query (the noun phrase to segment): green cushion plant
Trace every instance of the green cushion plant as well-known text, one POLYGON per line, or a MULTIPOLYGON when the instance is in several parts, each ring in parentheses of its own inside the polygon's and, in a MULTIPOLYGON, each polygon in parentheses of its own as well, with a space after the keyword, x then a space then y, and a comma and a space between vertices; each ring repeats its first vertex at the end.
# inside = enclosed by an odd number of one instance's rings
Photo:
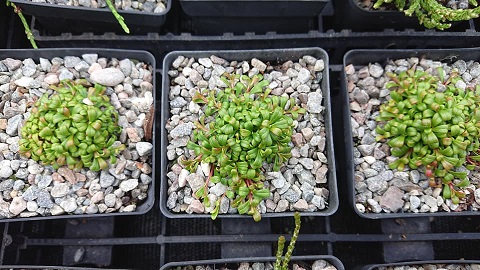
MULTIPOLYGON (((210 173, 204 186, 195 193, 196 197, 202 199, 205 206, 209 207, 208 190, 208 182, 221 183, 228 187, 225 196, 233 200, 232 206, 238 209, 238 213, 252 215, 255 221, 259 221, 261 217, 257 207, 263 199, 270 197, 270 191, 264 187, 263 163, 269 164, 274 171, 278 171, 283 163, 291 157, 291 139, 294 120, 306 111, 296 106, 293 98, 270 96, 269 81, 265 80, 262 75, 256 75, 251 78, 245 75, 225 74, 221 78, 227 87, 220 90, 211 90, 205 89, 194 96, 193 101, 205 105, 203 109, 205 115, 200 118, 196 125, 193 137, 193 141, 189 141, 187 147, 195 152, 196 157, 191 160, 180 160, 191 172, 195 172, 198 164, 201 162, 210 164, 210 173), (206 123, 206 118, 213 119, 206 123)), ((221 200, 219 198, 211 214, 213 219, 217 217, 221 200)))
POLYGON ((74 81, 63 81, 57 86, 50 86, 56 92, 51 95, 45 94, 37 101, 30 112, 30 116, 21 130, 21 139, 19 143, 21 154, 36 161, 40 161, 44 164, 51 165, 55 168, 65 165, 77 170, 87 167, 94 172, 108 168, 107 159, 112 164, 116 163, 116 155, 126 147, 117 142, 117 136, 121 130, 117 123, 118 113, 110 103, 109 97, 104 94, 106 87, 97 84, 93 87, 86 88, 88 82, 84 80, 74 81))
POLYGON ((389 164, 390 169, 402 170, 407 166, 412 169, 423 168, 430 182, 430 186, 443 186, 442 196, 446 199, 450 199, 458 205, 460 198, 465 198, 465 193, 460 190, 470 184, 467 171, 460 168, 465 165, 467 169, 473 169, 474 165, 465 161, 480 160, 477 154, 480 144, 478 139, 480 132, 480 87, 463 89, 455 86, 459 79, 458 74, 454 70, 446 80, 443 69, 439 68, 436 76, 424 71, 417 70, 413 68, 400 74, 386 73, 391 81, 385 85, 390 91, 390 100, 386 103, 381 105, 379 115, 376 119, 379 123, 376 129, 378 141, 386 140, 391 149, 391 154, 399 158, 389 164))

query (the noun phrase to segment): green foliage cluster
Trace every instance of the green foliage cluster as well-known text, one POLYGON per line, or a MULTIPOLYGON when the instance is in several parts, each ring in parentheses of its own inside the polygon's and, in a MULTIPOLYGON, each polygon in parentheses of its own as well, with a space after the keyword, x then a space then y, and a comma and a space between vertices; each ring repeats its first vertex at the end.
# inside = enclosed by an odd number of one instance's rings
POLYGON ((288 265, 290 261, 299 233, 301 225, 300 213, 296 212, 295 212, 294 216, 295 222, 295 226, 293 234, 290 240, 289 246, 288 247, 284 257, 283 254, 284 246, 285 242, 285 238, 284 236, 280 236, 278 240, 278 244, 276 256, 276 261, 274 265, 274 270, 289 270, 288 265))
MULTIPOLYGON (((460 199, 466 195, 457 189, 470 185, 466 172, 455 169, 465 164, 467 158, 479 160, 477 156, 467 156, 478 151, 480 144, 478 138, 480 131, 480 88, 464 90, 454 86, 459 79, 454 72, 446 81, 443 75, 444 71, 439 67, 438 71, 439 75, 435 76, 420 70, 414 71, 415 67, 398 75, 390 73, 386 75, 392 80, 385 85, 390 91, 391 100, 380 106, 380 113, 376 120, 382 123, 376 127, 377 140, 389 139, 387 143, 391 148, 391 154, 399 158, 388 165, 392 169, 403 170, 407 165, 412 169, 416 169, 421 166, 425 166, 427 178, 429 177, 431 186, 436 186, 438 181, 443 184, 443 197, 447 199, 451 198, 454 203, 458 203, 460 199)), ((471 164, 466 168, 473 169, 471 164)))
MULTIPOLYGON (((200 161, 211 164, 211 171, 204 187, 198 190, 195 195, 208 207, 210 203, 208 196, 208 182, 221 183, 228 187, 227 191, 224 195, 233 200, 232 206, 237 208, 239 213, 252 215, 255 221, 259 221, 261 217, 257 207, 261 201, 270 196, 270 191, 263 186, 264 176, 261 169, 264 162, 273 164, 273 170, 278 171, 283 162, 288 160, 291 156, 291 148, 289 144, 292 136, 293 120, 306 111, 302 108, 297 107, 293 98, 270 96, 269 82, 260 75, 256 75, 251 78, 245 75, 225 74, 221 78, 227 87, 221 90, 204 90, 194 96, 193 101, 205 105, 203 110, 205 114, 196 124, 193 140, 188 143, 187 147, 195 151, 196 159, 182 161, 190 171, 195 171, 197 166, 200 161), (205 117, 211 117, 215 120, 205 125, 205 117)), ((214 220, 218 214, 220 199, 216 203, 212 216, 214 220)))
POLYGON ((394 3, 397 9, 404 12, 406 16, 411 16, 414 14, 418 19, 420 24, 428 28, 435 28, 440 30, 444 30, 451 27, 451 22, 468 20, 479 17, 480 12, 480 8, 475 0, 469 0, 469 4, 476 7, 475 8, 459 9, 453 9, 445 6, 436 0, 409 0, 407 5, 407 0, 377 0, 373 8, 379 8, 382 4, 389 3, 394 3))
POLYGON ((109 159, 112 164, 116 163, 116 156, 121 150, 126 149, 124 145, 116 145, 117 135, 121 130, 117 123, 118 114, 111 104, 108 96, 104 95, 105 87, 97 84, 93 87, 85 88, 89 84, 85 81, 64 81, 56 87, 51 87, 57 92, 51 95, 45 94, 37 101, 31 111, 30 116, 21 130, 21 139, 19 143, 21 154, 36 161, 51 165, 55 168, 65 165, 72 169, 80 169, 87 166, 90 170, 97 171, 108 168, 107 160, 109 159))

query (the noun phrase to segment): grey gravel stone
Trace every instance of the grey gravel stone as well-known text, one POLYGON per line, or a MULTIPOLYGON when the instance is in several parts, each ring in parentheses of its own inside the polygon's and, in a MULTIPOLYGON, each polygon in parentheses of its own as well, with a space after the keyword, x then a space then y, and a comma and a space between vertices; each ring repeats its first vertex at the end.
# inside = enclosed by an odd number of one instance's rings
POLYGON ((68 184, 64 183, 59 183, 55 185, 54 185, 50 192, 51 196, 55 198, 58 198, 63 197, 68 194, 69 190, 69 188, 68 184))
POLYGON ((271 182, 272 182, 272 184, 275 188, 279 189, 283 188, 286 182, 286 180, 282 173, 276 172, 270 172, 267 174, 273 178, 271 182))
POLYGON ((183 136, 187 136, 191 135, 193 128, 193 124, 191 123, 183 123, 185 124, 181 124, 174 128, 170 133, 170 135, 174 138, 182 137, 183 136))
POLYGON ((404 202, 402 198, 404 194, 404 192, 398 188, 393 186, 390 186, 381 198, 380 200, 380 204, 382 208, 387 209, 392 212, 396 212, 403 207, 404 202))
POLYGON ((80 64, 81 59, 79 57, 73 56, 66 56, 64 59, 64 63, 65 67, 70 68, 74 68, 79 62, 80 64))
POLYGON ((317 92, 313 92, 308 94, 307 109, 308 112, 313 113, 321 113, 323 110, 323 106, 321 105, 323 98, 321 93, 317 92))
POLYGON ((314 195, 311 200, 311 203, 317 207, 319 209, 324 209, 326 207, 325 203, 325 199, 323 197, 316 195, 314 195))
POLYGON ((281 196, 288 201, 288 202, 293 203, 297 202, 300 198, 300 194, 298 194, 295 190, 291 189, 289 189, 281 196))
POLYGON ((55 205, 54 204, 48 191, 40 190, 39 190, 37 194, 37 199, 36 201, 39 207, 47 208, 51 208, 55 205))
POLYGON ((177 97, 170 102, 170 106, 173 108, 181 108, 187 105, 189 103, 182 97, 177 97))

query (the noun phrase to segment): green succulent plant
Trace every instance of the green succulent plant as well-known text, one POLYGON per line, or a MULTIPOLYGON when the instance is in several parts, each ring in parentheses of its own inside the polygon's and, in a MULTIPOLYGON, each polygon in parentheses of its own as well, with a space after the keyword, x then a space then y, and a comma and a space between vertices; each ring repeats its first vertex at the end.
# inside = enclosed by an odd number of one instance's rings
POLYGON ((116 155, 126 147, 122 144, 115 143, 121 130, 117 123, 118 115, 115 109, 110 103, 109 97, 104 94, 106 87, 97 84, 93 87, 86 88, 89 82, 80 80, 75 82, 69 81, 63 81, 57 86, 50 87, 56 92, 52 95, 44 94, 35 104, 30 112, 30 116, 21 130, 21 139, 19 143, 20 154, 56 168, 65 165, 72 169, 79 169, 87 167, 94 172, 108 168, 107 159, 112 164, 116 163, 116 155))
POLYGON ((468 20, 479 17, 480 11, 480 7, 477 7, 477 0, 469 0, 468 3, 476 8, 455 9, 445 6, 436 0, 377 0, 373 7, 378 8, 384 4, 390 3, 394 3, 396 8, 400 11, 404 12, 405 15, 410 16, 415 15, 418 19, 420 24, 428 28, 435 28, 440 30, 444 30, 451 27, 451 22, 468 20))
MULTIPOLYGON (((209 163, 211 170, 205 185, 195 193, 197 198, 201 198, 206 207, 210 207, 208 196, 208 182, 221 183, 229 188, 224 195, 233 200, 232 205, 239 213, 252 215, 255 221, 259 221, 261 216, 257 208, 261 201, 271 196, 268 189, 264 188, 262 167, 264 163, 271 164, 274 171, 278 171, 283 162, 288 160, 291 156, 291 149, 289 145, 292 136, 293 120, 298 118, 306 110, 295 105, 295 99, 286 97, 270 96, 269 82, 260 75, 256 75, 251 78, 245 75, 225 74, 221 78, 227 87, 220 90, 204 90, 193 97, 193 101, 205 105, 203 110, 205 114, 199 120, 194 131, 193 140, 188 142, 187 147, 195 152, 196 159, 180 161, 191 171, 195 173, 197 166, 200 162, 209 163), (205 123, 206 117, 213 118, 211 122, 205 123)), ((221 198, 217 199, 212 215, 213 220, 217 217, 221 198)))
POLYGON ((286 240, 284 236, 280 236, 278 240, 276 257, 276 261, 274 265, 274 270, 289 270, 288 265, 291 259, 291 256, 295 247, 296 242, 299 234, 301 225, 301 220, 299 212, 295 212, 294 216, 295 222, 295 226, 294 231, 290 240, 285 256, 283 256, 284 245, 286 240))
POLYGON ((443 185, 442 197, 449 199, 458 204, 460 199, 466 196, 460 189, 469 185, 469 180, 466 172, 457 169, 464 165, 469 169, 473 169, 474 165, 466 163, 466 159, 473 160, 480 160, 478 155, 468 156, 478 151, 480 144, 478 138, 480 131, 480 86, 475 89, 468 88, 464 90, 455 86, 456 82, 460 79, 457 73, 452 73, 448 79, 444 79, 443 70, 439 67, 437 76, 418 70, 414 68, 396 75, 388 72, 387 76, 392 80, 385 85, 390 91, 390 100, 386 103, 381 105, 379 115, 376 119, 380 124, 376 127, 377 141, 387 139, 387 143, 391 148, 391 154, 399 158, 388 165, 392 169, 402 170, 407 166, 414 170, 424 165, 426 175, 429 179, 431 186, 443 185))

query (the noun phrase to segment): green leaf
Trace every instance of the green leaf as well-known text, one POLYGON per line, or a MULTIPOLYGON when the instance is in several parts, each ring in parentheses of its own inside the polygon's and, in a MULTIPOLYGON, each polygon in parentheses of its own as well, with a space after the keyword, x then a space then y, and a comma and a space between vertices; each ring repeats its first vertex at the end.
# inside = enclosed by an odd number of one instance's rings
POLYGON ((442 194, 443 198, 448 199, 450 199, 452 194, 451 193, 450 187, 448 185, 444 185, 443 187, 443 191, 442 194))
POLYGON ((458 187, 464 188, 467 187, 469 184, 470 186, 470 182, 469 180, 466 176, 466 174, 464 179, 463 177, 463 180, 459 183, 455 185, 458 187))
POLYGON ((227 190, 226 193, 227 198, 231 199, 232 201, 235 196, 234 192, 230 190, 227 190))
POLYGON ((254 190, 253 192, 254 196, 256 196, 260 198, 261 199, 265 199, 270 197, 271 195, 270 191, 266 189, 262 189, 258 190, 254 190))
POLYGON ((242 197, 246 197, 250 192, 250 189, 244 186, 242 186, 238 188, 238 195, 242 197))
POLYGON ((399 136, 394 138, 393 138, 389 140, 387 144, 391 147, 395 147, 399 148, 403 146, 404 145, 405 137, 406 136, 399 136))
POLYGON ((251 135, 251 131, 247 129, 241 129, 239 130, 241 137, 245 137, 244 138, 249 136, 251 135))
POLYGON ((248 212, 249 211, 250 203, 247 201, 244 202, 239 204, 237 208, 237 209, 239 213, 240 214, 244 214, 248 212))

